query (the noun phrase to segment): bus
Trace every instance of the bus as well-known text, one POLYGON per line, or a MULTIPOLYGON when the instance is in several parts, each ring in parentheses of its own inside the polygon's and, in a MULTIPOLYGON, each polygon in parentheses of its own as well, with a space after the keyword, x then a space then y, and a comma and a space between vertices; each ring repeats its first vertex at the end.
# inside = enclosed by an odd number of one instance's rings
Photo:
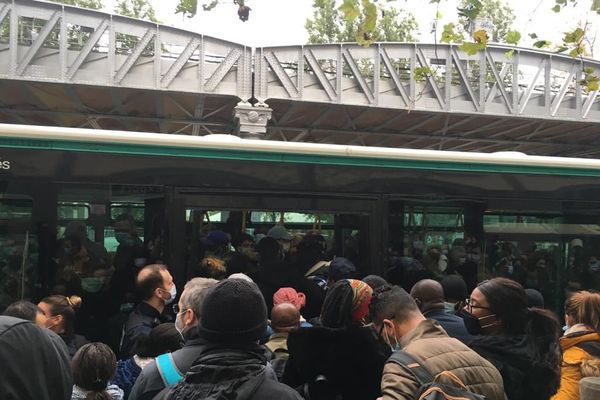
POLYGON ((526 286, 542 291, 549 306, 558 309, 567 291, 600 287, 600 211, 600 160, 533 156, 517 153, 474 153, 249 140, 230 135, 191 136, 39 126, 0 124, 0 308, 21 297, 36 300, 52 291, 52 260, 56 260, 56 248, 71 221, 84 221, 89 239, 103 246, 110 255, 116 253, 115 223, 120 215, 129 215, 140 239, 168 265, 178 286, 185 282, 195 244, 211 230, 223 230, 233 237, 241 233, 262 234, 279 222, 297 237, 316 231, 326 239, 328 257, 349 257, 357 266, 361 275, 376 274, 387 276, 404 268, 407 259, 419 260, 423 267, 442 275, 469 265, 467 273, 479 280, 494 276, 513 276, 526 286))

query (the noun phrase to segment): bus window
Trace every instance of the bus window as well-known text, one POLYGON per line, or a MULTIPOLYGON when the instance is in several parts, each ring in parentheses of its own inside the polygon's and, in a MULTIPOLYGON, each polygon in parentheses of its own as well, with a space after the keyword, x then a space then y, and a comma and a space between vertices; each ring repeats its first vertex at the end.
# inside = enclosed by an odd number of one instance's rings
POLYGON ((31 233, 31 227, 33 207, 33 201, 27 198, 21 199, 0 199, 0 306, 1 310, 16 300, 33 297, 35 283, 40 271, 36 271, 35 264, 38 256, 37 243, 37 236, 31 233))
POLYGON ((58 225, 57 229, 59 238, 64 238, 66 227, 69 222, 76 220, 86 222, 87 236, 90 240, 94 241, 95 239, 94 227, 89 224, 90 210, 90 204, 85 202, 59 202, 57 208, 58 225))

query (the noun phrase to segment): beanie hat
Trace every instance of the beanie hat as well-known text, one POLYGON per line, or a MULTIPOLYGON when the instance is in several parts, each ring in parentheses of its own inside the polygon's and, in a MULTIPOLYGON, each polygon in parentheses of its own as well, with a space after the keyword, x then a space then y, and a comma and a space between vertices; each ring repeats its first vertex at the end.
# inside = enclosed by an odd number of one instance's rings
POLYGON ((281 288, 274 293, 273 298, 273 305, 275 306, 282 303, 290 303, 294 305, 298 310, 302 309, 305 305, 306 299, 305 294, 301 292, 297 292, 294 288, 289 287, 281 288))
POLYGON ((257 285, 242 279, 227 279, 206 290, 206 296, 202 304, 198 326, 198 335, 209 342, 232 343, 247 343, 255 341, 265 336, 267 325, 267 310, 265 301, 257 285))
POLYGON ((329 266, 328 275, 329 279, 334 281, 338 281, 342 279, 348 279, 353 278, 356 272, 356 268, 352 262, 348 259, 343 257, 337 257, 333 260, 332 260, 329 266))

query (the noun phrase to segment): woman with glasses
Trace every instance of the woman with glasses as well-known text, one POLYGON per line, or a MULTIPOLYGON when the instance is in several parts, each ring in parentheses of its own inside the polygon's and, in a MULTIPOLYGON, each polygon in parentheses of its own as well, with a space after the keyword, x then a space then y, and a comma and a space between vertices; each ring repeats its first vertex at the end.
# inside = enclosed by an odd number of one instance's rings
POLYGON ((473 290, 462 312, 467 330, 476 337, 468 345, 495 365, 502 375, 508 400, 548 400, 557 392, 560 381, 560 363, 561 355, 558 340, 560 327, 556 317, 551 311, 535 308, 528 308, 525 290, 518 282, 505 278, 496 278, 483 282, 473 290))

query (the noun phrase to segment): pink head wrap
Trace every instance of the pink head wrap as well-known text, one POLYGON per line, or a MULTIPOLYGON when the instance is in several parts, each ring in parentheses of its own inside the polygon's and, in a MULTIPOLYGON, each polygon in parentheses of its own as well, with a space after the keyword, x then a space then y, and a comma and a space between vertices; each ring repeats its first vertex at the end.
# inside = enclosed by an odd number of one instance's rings
POLYGON ((304 307, 306 300, 304 293, 298 292, 294 289, 290 287, 286 287, 284 288, 280 288, 273 296, 273 305, 275 306, 282 303, 291 303, 299 310, 304 307))

